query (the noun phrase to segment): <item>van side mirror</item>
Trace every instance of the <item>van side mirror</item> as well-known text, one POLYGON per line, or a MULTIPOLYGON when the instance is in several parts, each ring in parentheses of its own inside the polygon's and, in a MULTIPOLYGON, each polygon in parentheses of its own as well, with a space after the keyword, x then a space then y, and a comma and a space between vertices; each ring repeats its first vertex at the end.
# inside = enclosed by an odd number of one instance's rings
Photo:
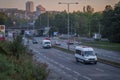
POLYGON ((97 55, 97 53, 94 54, 97 55))

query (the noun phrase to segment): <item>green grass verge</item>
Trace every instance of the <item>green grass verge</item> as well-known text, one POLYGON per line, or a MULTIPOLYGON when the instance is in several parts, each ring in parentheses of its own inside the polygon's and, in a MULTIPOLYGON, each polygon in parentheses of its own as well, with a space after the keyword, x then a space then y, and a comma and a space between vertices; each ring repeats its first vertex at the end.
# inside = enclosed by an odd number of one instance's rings
MULTIPOLYGON (((98 57, 98 62, 105 63, 103 64, 108 64, 115 67, 120 68, 120 63, 118 63, 107 60, 99 58, 98 57)), ((74 54, 74 51, 73 51, 63 48, 57 46, 53 46, 53 48, 63 51, 67 53, 74 54)))
POLYGON ((95 47, 108 50, 120 52, 120 44, 118 43, 113 43, 101 41, 95 41, 87 42, 83 41, 82 44, 83 45, 94 47, 95 47))

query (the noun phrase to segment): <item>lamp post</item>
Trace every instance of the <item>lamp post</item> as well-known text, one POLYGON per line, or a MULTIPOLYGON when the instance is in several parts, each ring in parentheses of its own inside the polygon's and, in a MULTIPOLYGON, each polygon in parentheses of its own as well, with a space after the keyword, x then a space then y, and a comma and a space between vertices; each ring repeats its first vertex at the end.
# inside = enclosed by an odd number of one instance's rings
POLYGON ((78 2, 72 3, 64 3, 60 2, 57 4, 66 4, 68 8, 68 22, 67 20, 68 24, 68 51, 69 49, 69 40, 70 42, 69 37, 69 5, 72 4, 80 4, 78 2))

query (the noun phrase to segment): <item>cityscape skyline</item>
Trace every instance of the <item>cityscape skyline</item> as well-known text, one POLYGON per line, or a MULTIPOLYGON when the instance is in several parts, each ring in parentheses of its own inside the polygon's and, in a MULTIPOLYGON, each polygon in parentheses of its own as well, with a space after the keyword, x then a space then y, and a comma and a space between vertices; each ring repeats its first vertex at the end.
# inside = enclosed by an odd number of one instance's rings
POLYGON ((83 11, 83 7, 87 5, 89 5, 93 8, 94 8, 95 13, 97 11, 102 11, 104 10, 106 5, 111 5, 113 8, 115 4, 118 3, 119 0, 68 0, 70 1, 66 0, 50 0, 52 1, 44 0, 0 0, 0 8, 17 8, 21 10, 26 10, 26 6, 25 5, 27 1, 33 1, 34 7, 34 11, 36 10, 36 6, 41 5, 48 11, 63 11, 67 9, 67 5, 63 4, 59 5, 61 4, 58 4, 58 2, 76 2, 80 3, 78 5, 72 4, 74 5, 70 5, 70 12, 75 11, 79 11, 77 10, 82 11, 83 11))

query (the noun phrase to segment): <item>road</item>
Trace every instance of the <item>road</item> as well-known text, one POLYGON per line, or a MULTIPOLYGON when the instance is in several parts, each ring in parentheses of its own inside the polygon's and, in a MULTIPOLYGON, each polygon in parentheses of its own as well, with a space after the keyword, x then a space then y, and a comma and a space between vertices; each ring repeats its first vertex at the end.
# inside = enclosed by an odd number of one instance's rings
POLYGON ((51 71, 50 76, 49 74, 48 80, 119 80, 120 78, 120 69, 118 68, 117 68, 104 64, 98 62, 98 64, 96 65, 92 64, 88 64, 86 65, 82 63, 78 62, 78 64, 75 60, 75 58, 73 54, 66 53, 55 49, 54 48, 48 49, 43 49, 40 43, 38 44, 33 44, 30 42, 29 48, 33 50, 34 54, 33 59, 37 61, 38 62, 43 62, 49 65, 48 66, 48 67, 51 71))
MULTIPOLYGON (((102 49, 100 49, 93 47, 95 51, 96 54, 97 52, 97 55, 99 58, 111 61, 115 62, 120 63, 120 52, 110 51, 102 49)), ((65 43, 68 41, 60 39, 59 40, 61 44, 62 45, 58 47, 60 47, 68 49, 68 45, 65 43)), ((71 45, 70 44, 69 49, 75 51, 75 46, 77 45, 71 45)))

